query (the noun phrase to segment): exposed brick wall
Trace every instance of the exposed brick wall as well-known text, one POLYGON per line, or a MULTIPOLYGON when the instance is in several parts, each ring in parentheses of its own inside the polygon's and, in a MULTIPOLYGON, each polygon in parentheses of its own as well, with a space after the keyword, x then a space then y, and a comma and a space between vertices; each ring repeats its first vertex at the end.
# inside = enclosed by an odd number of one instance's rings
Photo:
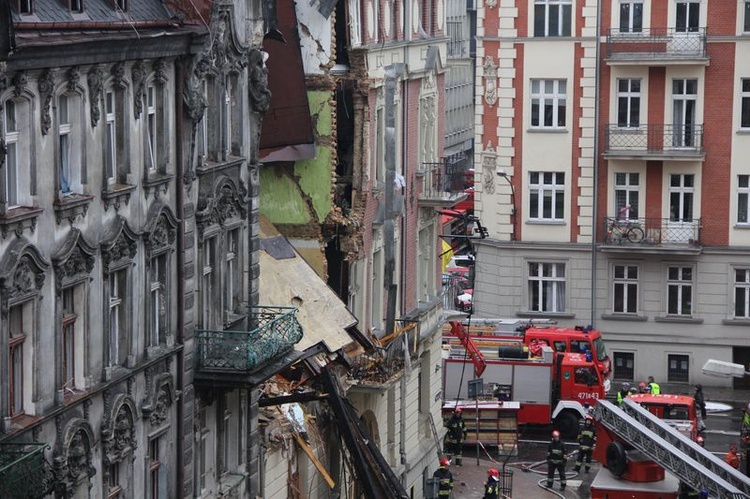
MULTIPOLYGON (((518 37, 523 38, 529 36, 528 27, 529 15, 533 15, 533 10, 529 11, 529 2, 525 0, 517 0, 516 5, 518 14, 516 18, 516 23, 515 27, 517 31, 518 37)), ((519 56, 516 60, 523 60, 523 58, 519 56)))
MULTIPOLYGON (((611 96, 610 91, 612 74, 611 69, 604 61, 606 57, 605 51, 600 52, 599 93, 599 98, 598 102, 599 112, 599 120, 598 149, 599 153, 596 159, 598 163, 597 180, 597 184, 595 187, 597 190, 597 218, 595 229, 599 241, 604 240, 605 234, 602 230, 607 215, 608 182, 609 162, 602 157, 602 152, 606 150, 606 135, 607 125, 611 120, 609 112, 609 103, 611 96)), ((605 33, 608 28, 602 28, 605 33)), ((601 19, 606 19, 603 15, 601 19)))
POLYGON ((646 172, 646 200, 646 212, 645 216, 648 218, 660 219, 662 216, 661 208, 662 202, 663 176, 663 165, 662 161, 648 161, 646 172))
POLYGON ((674 22, 670 23, 668 17, 669 1, 664 0, 651 1, 651 17, 650 24, 652 28, 664 28, 668 26, 674 26, 674 22))

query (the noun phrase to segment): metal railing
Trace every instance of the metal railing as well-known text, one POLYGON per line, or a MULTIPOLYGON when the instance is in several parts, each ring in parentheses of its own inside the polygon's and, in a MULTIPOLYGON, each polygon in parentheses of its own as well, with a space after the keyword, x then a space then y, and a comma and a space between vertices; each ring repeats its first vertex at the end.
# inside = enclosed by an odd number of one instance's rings
POLYGON ((461 167, 461 163, 460 158, 452 156, 436 163, 422 163, 419 173, 423 176, 423 188, 419 196, 420 202, 427 202, 443 204, 454 204, 462 199, 467 195, 464 192, 465 187, 466 169, 461 167))
POLYGON ((703 59, 707 57, 707 37, 705 28, 692 28, 688 30, 675 28, 656 27, 624 32, 616 28, 610 29, 607 38, 607 57, 611 60, 679 59, 703 59))
POLYGON ((45 443, 1 443, 0 448, 0 497, 43 497, 51 492, 54 482, 52 469, 45 457, 44 452, 50 447, 45 443))
POLYGON ((614 245, 645 245, 649 246, 664 245, 700 246, 701 219, 683 220, 668 218, 640 218, 623 220, 615 217, 606 217, 604 224, 605 244, 614 245))
MULTIPOLYGON (((406 355, 412 356, 418 351, 419 331, 419 324, 413 321, 395 332, 392 339, 381 338, 382 342, 388 342, 377 347, 373 353, 363 353, 353 357, 351 361, 352 367, 348 373, 348 380, 355 385, 371 387, 386 387, 398 378, 404 368, 406 361, 406 355)), ((375 337, 376 343, 380 341, 375 337)))
POLYGON ((247 373, 252 372, 278 358, 292 349, 294 345, 302 339, 303 333, 302 328, 296 317, 297 309, 292 307, 272 307, 261 306, 251 308, 247 317, 249 331, 203 330, 196 330, 197 348, 197 370, 204 372, 240 372, 247 373))
POLYGON ((625 153, 630 154, 692 155, 702 154, 703 125, 652 124, 629 127, 616 124, 608 124, 606 132, 606 148, 607 154, 625 153))

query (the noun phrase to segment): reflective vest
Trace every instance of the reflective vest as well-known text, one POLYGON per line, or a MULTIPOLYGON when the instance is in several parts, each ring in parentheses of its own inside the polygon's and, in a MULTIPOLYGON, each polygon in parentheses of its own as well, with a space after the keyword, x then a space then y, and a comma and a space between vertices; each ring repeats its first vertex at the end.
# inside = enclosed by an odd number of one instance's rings
POLYGON ((652 382, 648 384, 651 388, 651 394, 656 395, 660 394, 660 387, 656 382, 652 382))
POLYGON ((596 441, 596 428, 592 425, 588 425, 584 424, 579 434, 578 439, 580 446, 580 450, 586 451, 592 448, 596 441))
POLYGON ((621 405, 624 398, 628 396, 629 392, 626 390, 621 390, 617 392, 617 401, 618 405, 621 405))
POLYGON ((499 491, 497 482, 490 478, 485 485, 485 490, 484 499, 497 499, 498 497, 499 491))

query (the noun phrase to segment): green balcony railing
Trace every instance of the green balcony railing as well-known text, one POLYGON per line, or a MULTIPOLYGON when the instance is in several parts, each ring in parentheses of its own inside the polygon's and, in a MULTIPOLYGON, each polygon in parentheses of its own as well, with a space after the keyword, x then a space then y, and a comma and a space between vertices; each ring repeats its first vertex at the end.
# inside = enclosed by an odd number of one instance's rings
POLYGON ((283 355, 292 349, 295 344, 301 340, 303 333, 302 328, 296 318, 297 309, 292 307, 272 307, 260 306, 251 308, 247 317, 248 331, 207 330, 197 330, 197 369, 202 372, 223 373, 251 373, 283 355))
POLYGON ((45 443, 1 443, 0 448, 0 497, 7 498, 31 498, 42 497, 50 493, 53 485, 53 476, 52 469, 45 457, 44 452, 50 447, 45 443))

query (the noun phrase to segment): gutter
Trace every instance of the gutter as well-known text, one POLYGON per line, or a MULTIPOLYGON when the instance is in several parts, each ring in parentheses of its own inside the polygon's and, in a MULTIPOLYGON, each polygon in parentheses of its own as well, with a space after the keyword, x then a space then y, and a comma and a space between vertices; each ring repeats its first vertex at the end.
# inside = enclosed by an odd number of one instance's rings
POLYGON ((598 170, 599 151, 600 87, 600 62, 601 42, 600 31, 602 10, 601 2, 597 2, 596 38, 595 89, 595 99, 594 104, 595 108, 594 121, 593 176, 592 209, 592 218, 591 265, 591 281, 590 285, 591 299, 591 311, 589 324, 593 326, 595 325, 597 291, 596 286, 597 253, 598 217, 598 170))
POLYGON ((125 28, 129 29, 136 28, 180 28, 184 26, 174 21, 168 20, 151 20, 147 21, 76 21, 54 22, 16 22, 12 24, 16 30, 75 30, 98 29, 121 29, 125 28))

